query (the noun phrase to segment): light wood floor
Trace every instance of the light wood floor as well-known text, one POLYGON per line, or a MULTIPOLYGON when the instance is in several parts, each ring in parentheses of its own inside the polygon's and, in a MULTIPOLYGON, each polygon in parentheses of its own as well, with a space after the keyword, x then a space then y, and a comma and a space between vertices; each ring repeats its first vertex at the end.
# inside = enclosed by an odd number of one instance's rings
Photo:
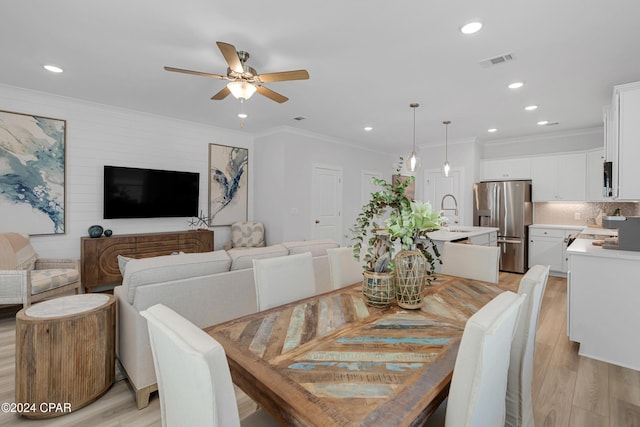
MULTIPOLYGON (((542 304, 537 341, 533 390, 536 426, 609 427, 640 427, 640 372, 618 367, 578 356, 578 346, 570 342, 566 335, 566 279, 550 277, 542 304)), ((118 381, 100 400, 73 413, 47 420, 30 420, 11 413, 0 413, 0 426, 10 425, 59 426, 160 426, 159 399, 154 393, 149 407, 137 411, 133 394, 126 380, 118 381)), ((0 319, 0 402, 14 402, 15 321, 11 313, 4 310, 4 319, 0 319)), ((521 275, 500 273, 500 285, 506 289, 516 290, 521 275)))

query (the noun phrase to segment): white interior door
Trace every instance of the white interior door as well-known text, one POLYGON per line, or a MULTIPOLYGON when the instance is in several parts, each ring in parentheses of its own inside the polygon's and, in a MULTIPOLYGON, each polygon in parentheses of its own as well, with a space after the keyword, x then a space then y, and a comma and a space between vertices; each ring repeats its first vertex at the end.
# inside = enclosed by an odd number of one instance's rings
POLYGON ((312 238, 329 238, 341 243, 342 241, 342 180, 343 172, 341 168, 331 166, 319 165, 313 165, 312 180, 312 189, 311 193, 312 197, 312 223, 311 230, 312 238))
POLYGON ((425 171, 424 192, 424 201, 428 201, 435 211, 440 211, 443 207, 442 202, 445 195, 450 194, 454 196, 455 201, 448 197, 444 202, 444 208, 446 209, 443 214, 450 220, 450 225, 460 224, 464 224, 463 213, 463 194, 461 190, 462 177, 463 173, 460 169, 452 169, 448 177, 445 177, 440 170, 433 170, 425 171), (457 203, 457 213, 453 210, 457 203))

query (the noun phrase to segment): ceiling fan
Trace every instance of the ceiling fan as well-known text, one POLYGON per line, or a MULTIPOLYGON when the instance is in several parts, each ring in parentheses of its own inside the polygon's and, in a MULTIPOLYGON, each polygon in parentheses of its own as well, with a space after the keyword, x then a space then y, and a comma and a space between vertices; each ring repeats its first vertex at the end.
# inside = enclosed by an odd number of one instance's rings
POLYGON ((231 81, 224 88, 214 95, 211 99, 216 100, 221 100, 231 94, 238 99, 243 100, 249 99, 256 91, 262 95, 270 99, 279 103, 287 102, 288 98, 262 85, 264 83, 293 80, 304 80, 309 78, 309 73, 305 70, 299 70, 279 72, 263 74, 258 74, 255 69, 247 65, 246 62, 249 58, 249 53, 242 51, 236 51, 235 46, 224 42, 216 42, 216 43, 228 65, 226 76, 221 75, 196 71, 164 66, 165 71, 177 72, 208 77, 231 81))

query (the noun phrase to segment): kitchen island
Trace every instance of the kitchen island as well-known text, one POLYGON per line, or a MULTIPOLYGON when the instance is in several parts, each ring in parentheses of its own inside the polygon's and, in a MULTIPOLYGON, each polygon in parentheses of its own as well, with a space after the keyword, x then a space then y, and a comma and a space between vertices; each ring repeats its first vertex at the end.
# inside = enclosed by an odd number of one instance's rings
MULTIPOLYGON (((441 255, 444 247, 444 242, 456 242, 487 246, 497 246, 497 236, 498 228, 490 227, 464 226, 457 226, 448 227, 428 233, 428 235, 434 242, 441 255)), ((440 265, 436 263, 436 272, 440 272, 440 265)))
POLYGON ((488 227, 466 226, 457 226, 453 227, 447 227, 427 234, 433 240, 437 242, 453 241, 453 242, 469 240, 471 244, 476 244, 488 246, 495 246, 497 241, 497 234, 498 228, 488 227))
POLYGON ((579 355, 588 357, 640 371, 640 342, 637 338, 640 321, 640 311, 637 306, 640 299, 640 252, 622 250, 608 249, 592 244, 598 240, 577 238, 567 249, 569 268, 567 284, 567 333, 571 341, 580 343, 579 355))

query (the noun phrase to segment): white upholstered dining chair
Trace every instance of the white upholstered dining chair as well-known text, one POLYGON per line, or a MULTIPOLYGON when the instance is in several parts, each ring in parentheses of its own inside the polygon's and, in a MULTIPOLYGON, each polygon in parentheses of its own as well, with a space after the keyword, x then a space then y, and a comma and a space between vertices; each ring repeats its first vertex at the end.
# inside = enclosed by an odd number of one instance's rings
POLYGON ((278 425, 270 416, 260 409, 247 417, 240 422, 237 404, 228 364, 223 347, 213 338, 192 323, 169 308, 161 304, 157 304, 141 312, 147 323, 158 384, 158 389, 160 400, 162 425, 170 427, 175 426, 231 427, 246 426, 274 426, 278 425))
POLYGON ((535 339, 541 303, 551 266, 535 265, 528 270, 521 280, 517 294, 526 294, 516 325, 511 351, 506 399, 506 421, 505 426, 516 427, 535 427, 533 414, 532 389, 535 349, 535 339))
POLYGON ((265 259, 253 259, 253 265, 257 304, 260 311, 264 310, 315 295, 316 291, 313 261, 310 251, 298 254, 265 259))
POLYGON ((486 246, 445 242, 443 248, 441 274, 443 274, 484 281, 498 284, 499 272, 500 248, 496 246, 486 246))
POLYGON ((443 426, 450 427, 470 426, 503 427, 505 419, 505 399, 510 358, 510 351, 515 325, 519 310, 525 296, 508 291, 500 294, 468 319, 463 334, 455 364, 448 398, 428 421, 427 427, 443 426))
POLYGON ((328 260, 329 264, 332 289, 336 289, 353 284, 357 282, 362 282, 363 278, 363 273, 362 266, 355 260, 352 247, 340 247, 327 249, 328 260))

